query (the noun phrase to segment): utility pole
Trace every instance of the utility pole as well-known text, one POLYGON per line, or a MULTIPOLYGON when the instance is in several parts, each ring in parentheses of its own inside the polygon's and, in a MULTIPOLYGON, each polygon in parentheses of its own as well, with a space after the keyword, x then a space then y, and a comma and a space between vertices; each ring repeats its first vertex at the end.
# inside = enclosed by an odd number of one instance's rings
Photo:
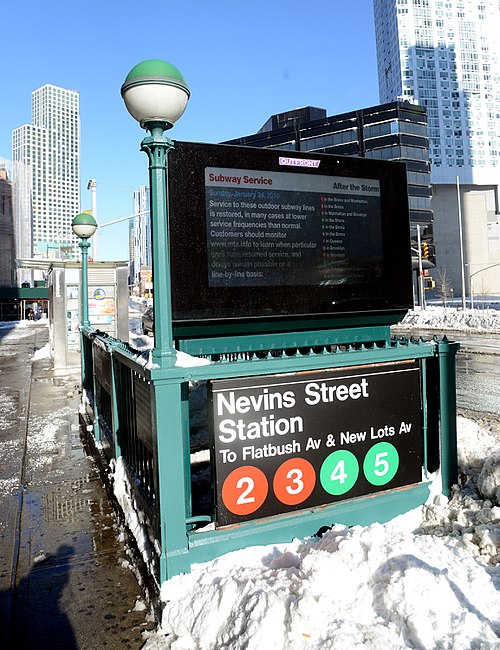
POLYGON ((456 178, 457 199, 458 207, 458 219, 459 233, 460 255, 461 277, 462 305, 462 309, 465 310, 466 306, 465 279, 464 251, 463 232, 462 220, 461 201, 459 175, 456 178))
POLYGON ((416 225, 417 231, 417 237, 418 259, 418 269, 419 273, 418 278, 418 282, 419 304, 421 309, 425 309, 424 291, 423 282, 422 254, 421 241, 420 225, 418 224, 416 225))
MULTIPOLYGON (((96 180, 94 179, 89 180, 87 185, 87 189, 91 189, 92 209, 92 215, 97 222, 97 214, 96 191, 96 180)), ((97 237, 98 229, 91 238, 92 250, 92 257, 95 262, 98 258, 98 244, 97 237)))

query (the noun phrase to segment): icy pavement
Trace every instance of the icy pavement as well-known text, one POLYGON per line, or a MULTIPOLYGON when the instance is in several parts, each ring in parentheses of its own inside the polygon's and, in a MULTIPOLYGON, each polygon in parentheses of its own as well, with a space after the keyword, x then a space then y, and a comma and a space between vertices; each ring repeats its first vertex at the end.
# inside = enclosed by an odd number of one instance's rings
POLYGON ((47 356, 47 326, 19 325, 0 328, 0 622, 0 648, 91 650, 126 648, 137 650, 144 641, 142 632, 152 624, 136 578, 131 571, 128 550, 119 540, 121 533, 92 459, 85 454, 79 435, 78 412, 78 396, 79 374, 55 375, 47 356))

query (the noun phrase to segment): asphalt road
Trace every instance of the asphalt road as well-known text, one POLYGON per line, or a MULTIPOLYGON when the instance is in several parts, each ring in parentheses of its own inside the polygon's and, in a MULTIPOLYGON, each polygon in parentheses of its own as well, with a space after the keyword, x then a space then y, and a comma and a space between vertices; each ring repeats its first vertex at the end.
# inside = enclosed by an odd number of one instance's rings
POLYGON ((425 339, 432 339, 435 335, 439 338, 445 336, 460 343, 460 349, 457 355, 457 404, 459 409, 490 414, 500 418, 500 335, 490 334, 472 334, 456 331, 414 330, 403 330, 398 328, 394 333, 408 335, 421 336, 425 339))
POLYGON ((498 354, 494 355, 482 353, 473 353, 465 352, 457 355, 457 404, 459 408, 500 416, 500 361, 498 354))

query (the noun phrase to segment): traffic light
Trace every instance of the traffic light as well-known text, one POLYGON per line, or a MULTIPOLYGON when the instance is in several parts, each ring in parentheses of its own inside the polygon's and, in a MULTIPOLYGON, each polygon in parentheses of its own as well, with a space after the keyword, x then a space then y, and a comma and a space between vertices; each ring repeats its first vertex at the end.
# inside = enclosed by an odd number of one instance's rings
POLYGON ((435 282, 431 276, 429 276, 424 278, 424 289, 426 290, 430 290, 435 288, 435 282))
POLYGON ((422 252, 422 257, 428 260, 430 252, 429 249, 429 244, 426 242, 425 242, 421 244, 422 252))

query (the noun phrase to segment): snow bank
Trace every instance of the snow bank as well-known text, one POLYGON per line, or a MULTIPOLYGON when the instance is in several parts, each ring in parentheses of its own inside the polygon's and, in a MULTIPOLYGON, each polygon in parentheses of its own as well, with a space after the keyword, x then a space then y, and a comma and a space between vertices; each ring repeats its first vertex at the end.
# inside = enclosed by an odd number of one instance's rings
POLYGON ((485 647, 493 647, 497 640, 500 595, 485 568, 480 568, 466 549, 457 544, 446 545, 438 536, 414 534, 397 521, 392 524, 349 528, 337 526, 319 540, 296 541, 286 546, 253 548, 230 554, 215 561, 194 567, 190 576, 177 576, 163 585, 162 598, 166 601, 162 625, 163 640, 158 634, 144 648, 201 649, 219 650, 246 649, 304 650, 343 649, 452 648, 456 650, 473 648, 474 641, 480 639, 485 647))
POLYGON ((455 308, 448 308, 428 306, 425 310, 417 309, 410 311, 403 320, 400 325, 404 327, 439 329, 448 329, 460 331, 500 333, 500 311, 489 309, 468 309, 464 310, 455 308))
POLYGON ((125 462, 121 456, 115 461, 113 460, 111 464, 111 478, 113 486, 113 491, 123 513, 128 528, 135 539, 138 549, 149 572, 154 575, 153 557, 155 542, 150 539, 148 533, 149 527, 144 511, 138 505, 134 497, 134 491, 131 487, 131 480, 125 462))
POLYGON ((488 431, 472 421, 458 417, 458 438, 459 486, 454 486, 454 493, 449 501, 442 499, 427 506, 423 511, 422 532, 447 536, 461 544, 474 556, 486 565, 497 567, 500 561, 500 439, 499 432, 488 431))
POLYGON ((51 356, 50 343, 46 343, 43 347, 36 350, 32 356, 32 360, 49 359, 50 359, 51 356))

